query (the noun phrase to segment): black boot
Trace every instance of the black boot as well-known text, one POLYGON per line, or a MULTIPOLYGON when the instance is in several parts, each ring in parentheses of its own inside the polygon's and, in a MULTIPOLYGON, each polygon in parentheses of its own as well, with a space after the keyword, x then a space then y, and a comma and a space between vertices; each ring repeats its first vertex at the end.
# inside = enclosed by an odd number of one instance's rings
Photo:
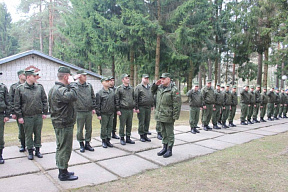
POLYGON ((33 160, 34 159, 33 150, 34 149, 28 149, 28 158, 29 160, 33 160))
POLYGON ((218 125, 221 125, 222 127, 222 125, 221 121, 218 121, 218 125))
POLYGON ((142 142, 146 142, 145 137, 144 139, 144 135, 140 135, 140 141, 142 142))
POLYGON ((279 117, 279 118, 283 118, 280 114, 279 117))
POLYGON ((5 161, 4 160, 2 155, 3 151, 3 149, 0 149, 0 164, 4 164, 5 161))
POLYGON ((224 129, 229 128, 226 124, 227 123, 223 121, 222 124, 222 128, 226 128, 224 129))
POLYGON ((276 120, 280 120, 279 119, 277 116, 274 116, 275 121, 276 120))
POLYGON ((248 121, 248 124, 254 124, 250 119, 246 121, 248 121))
POLYGON ((169 146, 166 152, 163 156, 164 158, 168 158, 168 157, 172 156, 172 146, 169 146))
POLYGON ((209 131, 210 130, 208 126, 206 125, 205 124, 203 129, 206 131, 209 131))
POLYGON ((232 127, 236 127, 236 126, 233 122, 233 120, 231 123, 232 127))
POLYGON ((254 117, 252 123, 257 123, 257 121, 254 117))
POLYGON ((36 147, 35 156, 37 156, 39 158, 43 158, 43 156, 40 152, 40 148, 38 147, 36 147))
POLYGON ((271 117, 268 117, 269 122, 270 121, 274 121, 273 120, 271 117))
POLYGON ((126 143, 124 137, 121 137, 120 142, 121 145, 126 145, 126 143))
POLYGON ((145 141, 150 142, 151 142, 151 138, 150 140, 147 136, 147 134, 144 134, 144 137, 145 141))
POLYGON ((112 138, 116 139, 120 139, 120 137, 115 134, 117 133, 113 132, 112 133, 112 138))
POLYGON ((213 124, 213 129, 221 129, 221 128, 217 126, 217 124, 215 124, 214 126, 213 124))
POLYGON ((266 119, 265 121, 263 117, 261 117, 260 120, 260 122, 266 122, 266 119))
POLYGON ((241 125, 248 125, 245 121, 241 121, 241 125))
POLYGON ((163 144, 163 146, 162 150, 157 153, 158 156, 161 156, 165 154, 166 153, 168 144, 163 144))
POLYGON ((161 132, 157 132, 157 139, 162 140, 162 136, 161 132))
POLYGON ((84 143, 82 142, 80 142, 80 152, 82 153, 86 152, 85 151, 84 143))
POLYGON ((21 146, 19 150, 19 152, 25 152, 25 140, 21 140, 21 146))
MULTIPOLYGON (((197 127, 195 127, 195 131, 196 133, 200 133, 200 132, 197 128, 197 127)), ((198 128, 199 128, 200 127, 198 127, 198 128)))
POLYGON ((229 127, 233 127, 232 122, 230 120, 228 125, 229 127))
POLYGON ((130 139, 130 136, 126 136, 126 143, 133 144, 135 144, 135 142, 130 139))
POLYGON ((106 139, 102 139, 102 146, 103 148, 107 148, 107 146, 106 139))
POLYGON ((113 146, 110 142, 110 138, 107 138, 106 141, 107 146, 112 148, 113 146))
POLYGON ((94 148, 92 148, 89 142, 85 142, 85 149, 89 151, 94 151, 94 148))
POLYGON ((78 177, 71 174, 70 173, 72 172, 69 173, 67 169, 59 169, 59 173, 58 177, 60 181, 68 181, 77 180, 78 178, 78 177))
POLYGON ((147 135, 151 135, 152 133, 148 131, 147 135))
POLYGON ((195 128, 191 128, 191 131, 189 131, 193 134, 196 134, 198 132, 194 131, 197 129, 195 128))
POLYGON ((283 115, 283 118, 287 118, 287 116, 285 115, 283 115))

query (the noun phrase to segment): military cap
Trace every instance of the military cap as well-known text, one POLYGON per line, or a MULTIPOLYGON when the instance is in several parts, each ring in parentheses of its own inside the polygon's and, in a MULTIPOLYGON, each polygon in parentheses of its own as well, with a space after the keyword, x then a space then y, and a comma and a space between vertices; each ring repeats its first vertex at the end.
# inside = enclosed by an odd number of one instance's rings
POLYGON ((87 75, 87 74, 84 70, 80 70, 76 72, 78 74, 87 75))
POLYGON ((230 84, 226 84, 226 87, 230 87, 230 84))
POLYGON ((22 69, 18 71, 17 74, 18 76, 22 74, 25 74, 25 71, 22 69))
POLYGON ((143 73, 142 78, 149 78, 149 75, 148 74, 144 74, 143 73))
POLYGON ((278 88, 276 87, 273 89, 278 90, 278 88))
POLYGON ((264 87, 262 88, 267 90, 267 87, 264 87))
POLYGON ((252 89, 254 89, 254 86, 252 85, 249 87, 252 89))
POLYGON ((171 78, 171 74, 169 73, 162 73, 161 77, 159 78, 167 78, 167 77, 171 78))
POLYGON ((35 73, 34 69, 32 70, 25 70, 25 74, 26 76, 29 75, 37 75, 39 74, 35 73))
POLYGON ((102 77, 101 82, 102 84, 103 81, 107 81, 112 80, 107 77, 102 77))
POLYGON ((114 79, 116 79, 112 76, 108 76, 108 78, 109 80, 114 79))
POLYGON ((212 81, 213 80, 209 79, 208 78, 207 83, 212 83, 212 81))
POLYGON ((220 86, 222 85, 218 83, 216 86, 220 86))
POLYGON ((70 73, 68 74, 72 75, 71 71, 69 67, 60 66, 58 69, 58 73, 70 73))
POLYGON ((261 88, 261 86, 259 85, 257 85, 256 88, 261 88))
POLYGON ((198 82, 194 82, 194 86, 199 86, 199 83, 198 82))
POLYGON ((122 74, 121 77, 121 79, 124 79, 126 77, 130 77, 130 75, 126 74, 122 74))
POLYGON ((238 87, 235 85, 234 84, 232 88, 235 89, 238 87))
POLYGON ((223 85, 221 85, 221 88, 225 88, 225 86, 223 85))
POLYGON ((250 86, 246 84, 244 87, 248 87, 250 86))

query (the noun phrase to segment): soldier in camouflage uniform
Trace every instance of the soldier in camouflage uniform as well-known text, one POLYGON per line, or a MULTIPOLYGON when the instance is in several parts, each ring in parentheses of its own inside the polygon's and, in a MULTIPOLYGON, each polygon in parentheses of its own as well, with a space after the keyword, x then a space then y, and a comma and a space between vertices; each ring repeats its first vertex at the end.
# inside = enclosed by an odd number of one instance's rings
POLYGON ((232 98, 232 97, 231 93, 229 89, 230 89, 230 85, 226 85, 226 89, 224 93, 223 91, 224 99, 222 111, 222 128, 229 128, 226 124, 226 120, 228 119, 230 110, 231 110, 232 98))
POLYGON ((250 93, 249 91, 250 99, 250 106, 248 107, 248 111, 247 120, 248 124, 254 124, 251 120, 251 116, 252 118, 254 108, 256 108, 256 100, 254 90, 254 86, 250 86, 250 93))
POLYGON ((154 95, 157 91, 155 114, 155 119, 160 122, 162 133, 163 139, 162 141, 163 145, 163 149, 157 153, 158 156, 162 156, 165 158, 172 156, 172 150, 174 143, 175 138, 174 137, 174 124, 175 120, 179 119, 181 108, 181 97, 177 87, 172 85, 171 78, 171 73, 163 73, 158 81, 152 85, 151 90, 154 95))
POLYGON ((19 150, 19 152, 24 152, 25 150, 25 136, 23 124, 19 124, 17 117, 14 110, 14 99, 16 87, 20 85, 21 84, 25 83, 26 79, 26 77, 24 73, 26 71, 22 70, 19 70, 17 73, 19 80, 18 82, 11 85, 9 92, 10 97, 11 101, 11 109, 12 119, 15 119, 17 122, 19 132, 18 133, 18 138, 21 144, 21 146, 19 150))
MULTIPOLYGON (((3 153, 4 146, 5 142, 4 141, 4 126, 7 121, 9 121, 9 117, 11 112, 10 102, 10 98, 9 96, 7 87, 2 83, 0 83, 0 164, 4 164, 3 153)), ((0 75, 2 75, 2 72, 0 72, 0 75)))
POLYGON ((273 119, 271 118, 274 113, 274 104, 275 106, 274 102, 275 104, 276 94, 274 92, 274 87, 272 87, 268 93, 268 95, 267 93, 268 97, 267 112, 267 116, 269 121, 273 121, 273 119))
POLYGON ((260 112, 260 121, 262 122, 266 122, 266 120, 264 120, 264 117, 266 113, 266 111, 268 100, 267 89, 265 86, 263 89, 263 94, 262 92, 261 97, 260 112))
MULTIPOLYGON (((56 146, 57 144, 56 153, 56 164, 59 170, 58 178, 62 181, 69 181, 78 179, 78 177, 74 176, 74 172, 68 172, 68 164, 72 152, 73 138, 73 131, 74 125, 76 121, 76 113, 74 104, 77 99, 77 92, 78 86, 71 75, 70 68, 64 67, 59 67, 57 76, 58 80, 49 92, 49 105, 51 114, 51 118, 55 133, 56 137, 56 146)), ((80 76, 78 75, 76 78, 80 76)))
POLYGON ((232 127, 236 127, 236 126, 233 122, 235 115, 238 102, 237 90, 237 86, 235 84, 232 89, 231 95, 232 99, 231 105, 231 109, 230 111, 228 121, 229 119, 229 125, 227 126, 232 127))
POLYGON ((279 120, 278 116, 280 108, 280 97, 279 90, 280 89, 276 88, 276 91, 275 96, 276 94, 274 105, 275 103, 274 108, 274 120, 279 120))
POLYGON ((209 127, 209 123, 212 115, 213 109, 213 105, 215 104, 215 100, 214 91, 212 87, 211 86, 211 80, 207 80, 207 85, 203 88, 202 88, 201 92, 203 99, 203 112, 202 110, 203 116, 203 120, 204 130, 206 131, 211 130, 213 129, 209 127))
POLYGON ((214 92, 215 102, 214 106, 213 107, 212 120, 213 128, 216 129, 221 129, 221 127, 218 127, 217 123, 218 121, 221 117, 221 109, 223 105, 224 101, 224 96, 222 92, 220 90, 220 84, 217 84, 216 89, 214 92))
POLYGON ((241 122, 241 125, 249 125, 246 122, 246 118, 248 113, 248 109, 250 106, 250 95, 248 91, 249 90, 249 86, 247 84, 241 92, 240 93, 241 112, 241 116, 240 118, 241 122))
POLYGON ((254 107, 253 112, 253 121, 251 122, 255 123, 259 123, 261 122, 257 120, 257 118, 259 111, 261 100, 261 90, 260 92, 261 87, 262 86, 258 85, 257 84, 256 89, 254 92, 256 104, 256 107, 254 107))
POLYGON ((280 118, 284 118, 284 113, 282 112, 284 112, 285 105, 286 101, 286 95, 284 90, 281 90, 280 99, 280 105, 279 116, 280 118), (282 117, 282 113, 283 115, 282 117))
POLYGON ((86 150, 90 151, 94 151, 94 147, 93 149, 90 144, 92 133, 92 115, 96 113, 95 109, 96 107, 96 102, 93 88, 91 84, 85 81, 88 79, 84 70, 78 70, 77 73, 79 78, 77 83, 78 85, 78 91, 77 96, 78 98, 75 104, 76 104, 76 108, 77 114, 76 118, 77 122, 77 141, 79 142, 80 146, 80 151, 82 154, 86 150), (85 126, 85 137, 83 137, 83 130, 85 126), (84 140, 85 142, 85 147, 84 144, 84 140))
POLYGON ((18 86, 15 91, 14 102, 14 110, 20 124, 23 124, 25 135, 25 140, 28 151, 29 152, 28 159, 31 160, 34 158, 33 149, 34 145, 36 149, 35 154, 39 159, 43 157, 40 152, 41 142, 41 135, 43 123, 43 119, 45 119, 48 112, 48 108, 47 97, 44 89, 41 84, 36 83, 36 78, 37 74, 32 70, 25 71, 26 78, 26 82, 18 86), (34 141, 33 138, 33 133, 34 135, 34 141))
MULTIPOLYGON (((120 139, 120 137, 116 134, 117 118, 117 113, 115 109, 113 121, 112 137, 112 138, 116 139, 120 139)), ((114 92, 114 94, 116 90, 115 83, 115 78, 111 76, 110 76, 107 78, 111 80, 109 81, 110 85, 110 90, 111 88, 114 92)))

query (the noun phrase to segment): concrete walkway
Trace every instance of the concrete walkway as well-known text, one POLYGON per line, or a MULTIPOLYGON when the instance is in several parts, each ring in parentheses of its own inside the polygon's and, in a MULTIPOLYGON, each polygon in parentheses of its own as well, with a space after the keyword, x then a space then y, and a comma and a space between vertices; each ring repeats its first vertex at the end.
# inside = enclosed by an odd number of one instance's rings
POLYGON ((5 164, 0 166, 0 181, 1 191, 59 191, 88 186, 92 186, 130 176, 152 169, 156 169, 160 167, 184 161, 189 159, 208 154, 239 144, 247 142, 267 136, 282 133, 288 131, 288 119, 281 119, 281 120, 245 126, 241 126, 236 120, 237 127, 233 128, 209 131, 200 130, 202 133, 194 135, 189 132, 190 126, 179 126, 175 127, 175 145, 173 149, 173 156, 169 158, 158 157, 156 153, 161 149, 161 141, 156 138, 156 131, 151 134, 152 142, 141 143, 137 133, 133 131, 132 136, 136 142, 134 145, 128 144, 124 146, 120 145, 119 140, 111 139, 115 147, 105 149, 101 147, 101 141, 99 137, 93 139, 91 145, 95 147, 95 152, 90 152, 80 153, 78 141, 74 141, 72 155, 69 164, 69 171, 74 171, 75 175, 79 176, 79 180, 68 182, 60 182, 57 177, 58 173, 55 163, 55 152, 56 146, 55 142, 47 143, 43 143, 41 151, 44 156, 42 159, 35 157, 32 162, 27 159, 27 153, 18 153, 18 146, 6 147, 4 151, 5 164))

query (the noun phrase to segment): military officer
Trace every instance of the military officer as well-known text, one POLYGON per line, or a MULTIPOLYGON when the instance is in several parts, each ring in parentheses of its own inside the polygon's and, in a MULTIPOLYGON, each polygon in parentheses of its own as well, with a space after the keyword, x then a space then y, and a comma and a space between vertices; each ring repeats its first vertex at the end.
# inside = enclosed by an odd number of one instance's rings
POLYGON ((262 122, 266 122, 266 120, 264 120, 264 117, 266 113, 266 110, 268 101, 267 88, 265 87, 264 86, 263 91, 261 95, 261 99, 260 110, 260 121, 262 122))
POLYGON ((23 124, 19 124, 19 123, 14 110, 14 99, 16 87, 21 84, 25 83, 26 79, 26 77, 24 73, 26 71, 22 70, 19 70, 17 73, 19 80, 17 83, 12 84, 9 91, 11 107, 12 119, 16 119, 18 127, 18 138, 21 144, 21 146, 19 150, 19 152, 24 152, 25 150, 25 136, 23 124))
POLYGON ((261 122, 257 120, 257 118, 259 111, 261 100, 261 90, 260 92, 261 87, 262 86, 258 85, 257 84, 256 89, 254 92, 256 104, 256 107, 253 108, 253 121, 251 122, 255 123, 259 123, 261 122))
POLYGON ((126 143, 135 144, 135 142, 131 140, 130 135, 131 137, 132 123, 133 115, 133 111, 135 111, 134 92, 134 90, 132 86, 130 86, 130 75, 126 74, 122 74, 121 76, 122 82, 123 84, 118 87, 117 87, 115 96, 116 98, 116 107, 117 115, 119 115, 120 125, 119 129, 120 141, 121 145, 126 145, 126 143), (124 132, 125 130, 125 125, 126 127, 126 142, 124 138, 125 134, 124 132))
POLYGON ((90 151, 94 151, 94 147, 93 149, 90 144, 92 133, 92 115, 95 114, 96 102, 93 88, 91 84, 87 82, 87 74, 84 70, 80 70, 76 72, 78 75, 78 80, 77 82, 78 86, 77 101, 75 102, 77 114, 76 118, 77 122, 77 141, 79 142, 80 146, 80 151, 82 154, 86 150, 90 151), (85 126, 85 138, 83 135, 83 130, 85 126), (84 140, 85 142, 85 147, 84 144, 84 140))
MULTIPOLYGON (((74 172, 68 172, 68 164, 72 152, 73 138, 73 130, 76 119, 75 102, 77 99, 77 94, 78 84, 76 83, 71 75, 70 68, 61 66, 58 70, 57 76, 58 80, 49 92, 49 105, 51 114, 51 118, 55 133, 56 137, 56 146, 57 144, 56 153, 56 164, 59 170, 59 174, 58 177, 60 181, 66 181, 77 180, 78 176, 74 176, 74 172)), ((79 78, 79 75, 75 76, 79 78)))
POLYGON ((113 147, 113 146, 110 142, 111 137, 111 133, 113 129, 113 122, 115 110, 115 94, 114 90, 110 88, 110 82, 108 81, 112 80, 108 77, 103 77, 101 80, 103 87, 96 95, 96 111, 97 117, 100 121, 101 125, 101 132, 100 136, 102 140, 102 147, 105 148, 109 147, 113 147))
POLYGON ((241 125, 249 125, 246 122, 246 118, 248 113, 248 109, 250 106, 250 95, 248 91, 250 86, 246 85, 245 86, 241 92, 240 93, 241 112, 241 116, 240 118, 241 122, 241 125))
POLYGON ((284 118, 284 113, 282 112, 284 112, 285 105, 286 101, 286 95, 284 89, 281 90, 280 99, 280 105, 279 116, 280 118, 284 118), (282 117, 282 113, 283 115, 282 117))
MULTIPOLYGON (((117 113, 115 109, 113 121, 112 137, 112 138, 116 139, 120 139, 120 137, 116 134, 117 118, 117 113)), ((115 83, 115 78, 113 76, 109 76, 108 79, 110 79, 109 84, 110 82, 110 90, 111 88, 114 92, 114 94, 116 90, 115 83)))
POLYGON ((237 87, 235 84, 232 88, 231 97, 232 97, 231 108, 229 115, 228 121, 229 119, 229 125, 227 126, 232 127, 236 127, 236 126, 233 122, 235 116, 236 110, 238 103, 238 98, 236 90, 237 92, 237 87))
POLYGON ((274 108, 274 120, 279 120, 278 116, 280 107, 280 98, 279 89, 277 88, 275 88, 276 90, 275 96, 276 94, 274 105, 275 103, 274 108))
POLYGON ((134 93, 135 107, 137 115, 139 121, 138 128, 138 133, 140 136, 140 141, 143 142, 151 142, 151 141, 147 136, 149 130, 151 114, 151 110, 153 110, 154 101, 154 97, 151 91, 151 87, 149 83, 149 75, 147 74, 143 74, 142 77, 142 82, 136 86, 134 93))
POLYGON ((267 116, 269 121, 273 121, 273 119, 271 118, 274 113, 274 104, 275 106, 274 102, 275 104, 276 94, 274 92, 274 87, 272 87, 268 93, 267 95, 268 97, 267 112, 267 116))
POLYGON ((155 119, 160 122, 161 129, 163 138, 162 141, 163 145, 163 149, 157 153, 158 156, 162 156, 165 158, 172 156, 172 150, 174 143, 175 138, 174 137, 174 124, 175 120, 179 119, 181 108, 181 97, 177 87, 172 85, 171 78, 171 73, 163 73, 158 81, 152 85, 151 89, 153 94, 157 93, 155 113, 155 119))
POLYGON ((215 103, 214 91, 212 87, 211 86, 212 81, 211 80, 207 80, 207 83, 205 87, 203 88, 202 88, 201 92, 203 99, 203 112, 202 110, 203 116, 203 120, 204 130, 207 131, 213 129, 209 127, 209 123, 212 115, 213 107, 213 106, 215 103))
POLYGON ((220 90, 220 84, 217 84, 216 86, 216 90, 214 92, 215 102, 213 106, 212 119, 213 128, 216 129, 221 129, 221 127, 218 127, 217 123, 218 121, 221 117, 220 112, 221 114, 221 109, 223 105, 224 101, 224 96, 222 92, 220 90))
POLYGON ((247 120, 248 124, 254 124, 251 120, 251 116, 252 118, 254 108, 256 108, 256 102, 254 90, 254 86, 252 86, 254 85, 250 86, 250 92, 249 90, 250 100, 250 106, 248 107, 248 111, 247 120))
POLYGON ((48 108, 47 97, 44 89, 41 84, 36 83, 37 77, 36 79, 37 74, 32 70, 26 70, 25 73, 26 78, 26 82, 18 86, 15 91, 14 102, 14 110, 18 120, 19 124, 23 124, 25 135, 25 140, 27 148, 29 153, 28 158, 29 160, 33 160, 34 157, 33 150, 34 145, 36 149, 35 154, 38 158, 44 158, 40 152, 41 142, 41 135, 43 123, 43 119, 45 119, 48 112, 48 108), (34 141, 33 138, 33 133, 34 135, 34 141))
MULTIPOLYGON (((0 83, 0 164, 4 164, 3 154, 4 144, 5 144, 4 139, 4 126, 7 121, 9 121, 9 117, 11 112, 10 99, 7 87, 2 83, 0 83)), ((2 75, 2 72, 0 72, 0 75, 2 75)))
POLYGON ((222 110, 222 128, 229 128, 226 124, 226 120, 228 119, 230 110, 231 110, 232 98, 232 96, 230 90, 230 85, 226 85, 226 88, 224 93, 223 91, 224 99, 222 110))
MULTIPOLYGON (((190 90, 187 92, 188 100, 189 98, 190 111, 189 124, 190 122, 191 133, 194 134, 199 133, 199 131, 197 129, 197 125, 199 121, 200 110, 203 106, 203 102, 201 93, 199 90, 199 85, 198 83, 194 83, 194 87, 190 90)), ((216 122, 217 124, 217 121, 216 122)))

